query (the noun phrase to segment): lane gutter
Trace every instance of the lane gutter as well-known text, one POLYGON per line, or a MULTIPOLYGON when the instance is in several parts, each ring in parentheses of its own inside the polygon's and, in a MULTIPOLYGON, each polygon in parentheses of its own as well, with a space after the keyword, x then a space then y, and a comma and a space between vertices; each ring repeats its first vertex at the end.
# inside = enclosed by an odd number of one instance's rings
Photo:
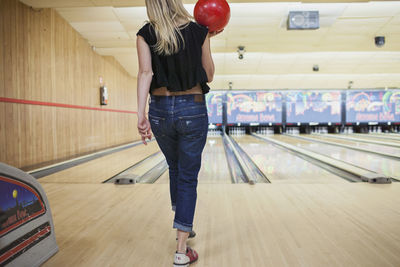
POLYGON ((229 141, 228 136, 227 134, 223 134, 223 136, 222 136, 225 152, 226 157, 229 168, 229 170, 231 175, 232 183, 240 183, 241 181, 246 183, 250 183, 249 179, 248 178, 243 169, 243 167, 240 163, 235 151, 233 144, 229 141))
MULTIPOLYGON (((158 156, 161 152, 162 151, 158 151, 146 157, 138 162, 127 168, 117 174, 102 182, 103 183, 114 183, 118 178, 118 183, 124 184, 125 183, 133 183, 140 182, 140 179, 144 177, 143 176, 147 175, 147 177, 149 177, 148 173, 159 164, 166 160, 164 159, 153 166, 156 166, 152 168, 144 174, 140 176, 136 175, 131 175, 127 172, 139 167, 143 164, 145 164, 147 161, 152 159, 158 156)), ((146 178, 149 179, 151 178, 146 178)))
POLYGON ((254 181, 258 182, 267 183, 271 183, 269 179, 267 177, 259 168, 251 158, 242 148, 236 141, 236 140, 229 136, 230 140, 237 150, 244 163, 247 167, 246 170, 249 171, 248 176, 253 177, 255 177, 254 181))

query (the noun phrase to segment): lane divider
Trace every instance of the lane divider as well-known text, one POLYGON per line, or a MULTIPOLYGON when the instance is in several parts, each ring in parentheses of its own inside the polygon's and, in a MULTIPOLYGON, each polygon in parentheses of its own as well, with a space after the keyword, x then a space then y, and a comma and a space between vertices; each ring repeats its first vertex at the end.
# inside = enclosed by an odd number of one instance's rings
POLYGON ((229 135, 225 134, 223 136, 224 140, 229 146, 237 160, 239 164, 240 169, 241 169, 244 176, 245 176, 245 180, 251 185, 254 185, 256 182, 255 178, 254 178, 252 170, 245 161, 243 157, 240 156, 240 153, 237 148, 234 144, 231 137, 229 135))
POLYGON ((135 111, 123 110, 111 109, 92 107, 82 106, 78 105, 74 105, 59 103, 47 102, 39 101, 27 100, 10 98, 0 97, 0 102, 11 103, 23 104, 34 105, 49 106, 66 108, 79 109, 89 110, 104 111, 121 113, 136 114, 138 113, 135 111))
POLYGON ((222 141, 228 166, 229 171, 231 178, 233 184, 237 184, 243 182, 248 182, 247 178, 244 173, 237 158, 234 153, 232 146, 227 140, 226 135, 228 134, 222 133, 222 141))
POLYGON ((253 177, 254 182, 270 183, 269 179, 268 179, 251 158, 236 141, 233 137, 229 136, 230 140, 235 147, 239 153, 239 155, 247 166, 248 168, 247 170, 251 173, 247 175, 253 177))

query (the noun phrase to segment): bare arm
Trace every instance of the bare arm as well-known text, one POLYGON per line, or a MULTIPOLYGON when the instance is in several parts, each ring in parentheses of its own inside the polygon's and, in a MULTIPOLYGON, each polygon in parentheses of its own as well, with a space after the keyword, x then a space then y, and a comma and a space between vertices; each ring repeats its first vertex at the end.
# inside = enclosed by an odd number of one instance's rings
POLYGON ((214 76, 215 68, 211 53, 210 44, 210 38, 209 34, 208 34, 202 46, 202 63, 203 67, 206 72, 208 80, 208 82, 212 82, 214 76))
POLYGON ((151 82, 153 73, 152 71, 151 58, 150 48, 141 36, 137 36, 137 49, 139 64, 139 69, 137 79, 137 89, 138 111, 138 116, 145 116, 145 111, 147 99, 149 92, 151 82))
POLYGON ((146 144, 145 138, 151 139, 150 124, 145 115, 146 105, 153 73, 152 71, 151 58, 151 54, 150 49, 148 45, 145 41, 142 36, 139 35, 137 38, 137 49, 139 64, 139 68, 137 80, 137 90, 138 112, 138 129, 140 134, 142 138, 143 143, 146 144))

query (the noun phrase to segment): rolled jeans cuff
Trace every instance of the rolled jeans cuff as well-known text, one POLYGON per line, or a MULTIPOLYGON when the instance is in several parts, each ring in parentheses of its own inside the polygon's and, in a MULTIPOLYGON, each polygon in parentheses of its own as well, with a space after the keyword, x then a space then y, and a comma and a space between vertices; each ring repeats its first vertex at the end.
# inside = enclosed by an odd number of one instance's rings
POLYGON ((174 228, 175 228, 182 231, 187 232, 191 232, 192 230, 192 226, 186 226, 179 223, 175 221, 174 220, 173 227, 174 228))

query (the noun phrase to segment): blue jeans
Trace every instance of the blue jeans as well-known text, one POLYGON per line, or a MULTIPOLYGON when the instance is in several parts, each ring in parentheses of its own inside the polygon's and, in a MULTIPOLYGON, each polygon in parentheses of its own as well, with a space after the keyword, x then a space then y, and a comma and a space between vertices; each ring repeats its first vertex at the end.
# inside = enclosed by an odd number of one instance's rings
POLYGON ((150 99, 149 112, 149 120, 151 125, 151 129, 161 150, 165 157, 169 167, 170 185, 170 195, 172 208, 175 212, 173 227, 186 232, 192 231, 194 215, 197 197, 197 191, 198 175, 201 165, 201 155, 207 139, 208 123, 208 118, 206 104, 203 95, 156 96, 152 95, 150 99))

